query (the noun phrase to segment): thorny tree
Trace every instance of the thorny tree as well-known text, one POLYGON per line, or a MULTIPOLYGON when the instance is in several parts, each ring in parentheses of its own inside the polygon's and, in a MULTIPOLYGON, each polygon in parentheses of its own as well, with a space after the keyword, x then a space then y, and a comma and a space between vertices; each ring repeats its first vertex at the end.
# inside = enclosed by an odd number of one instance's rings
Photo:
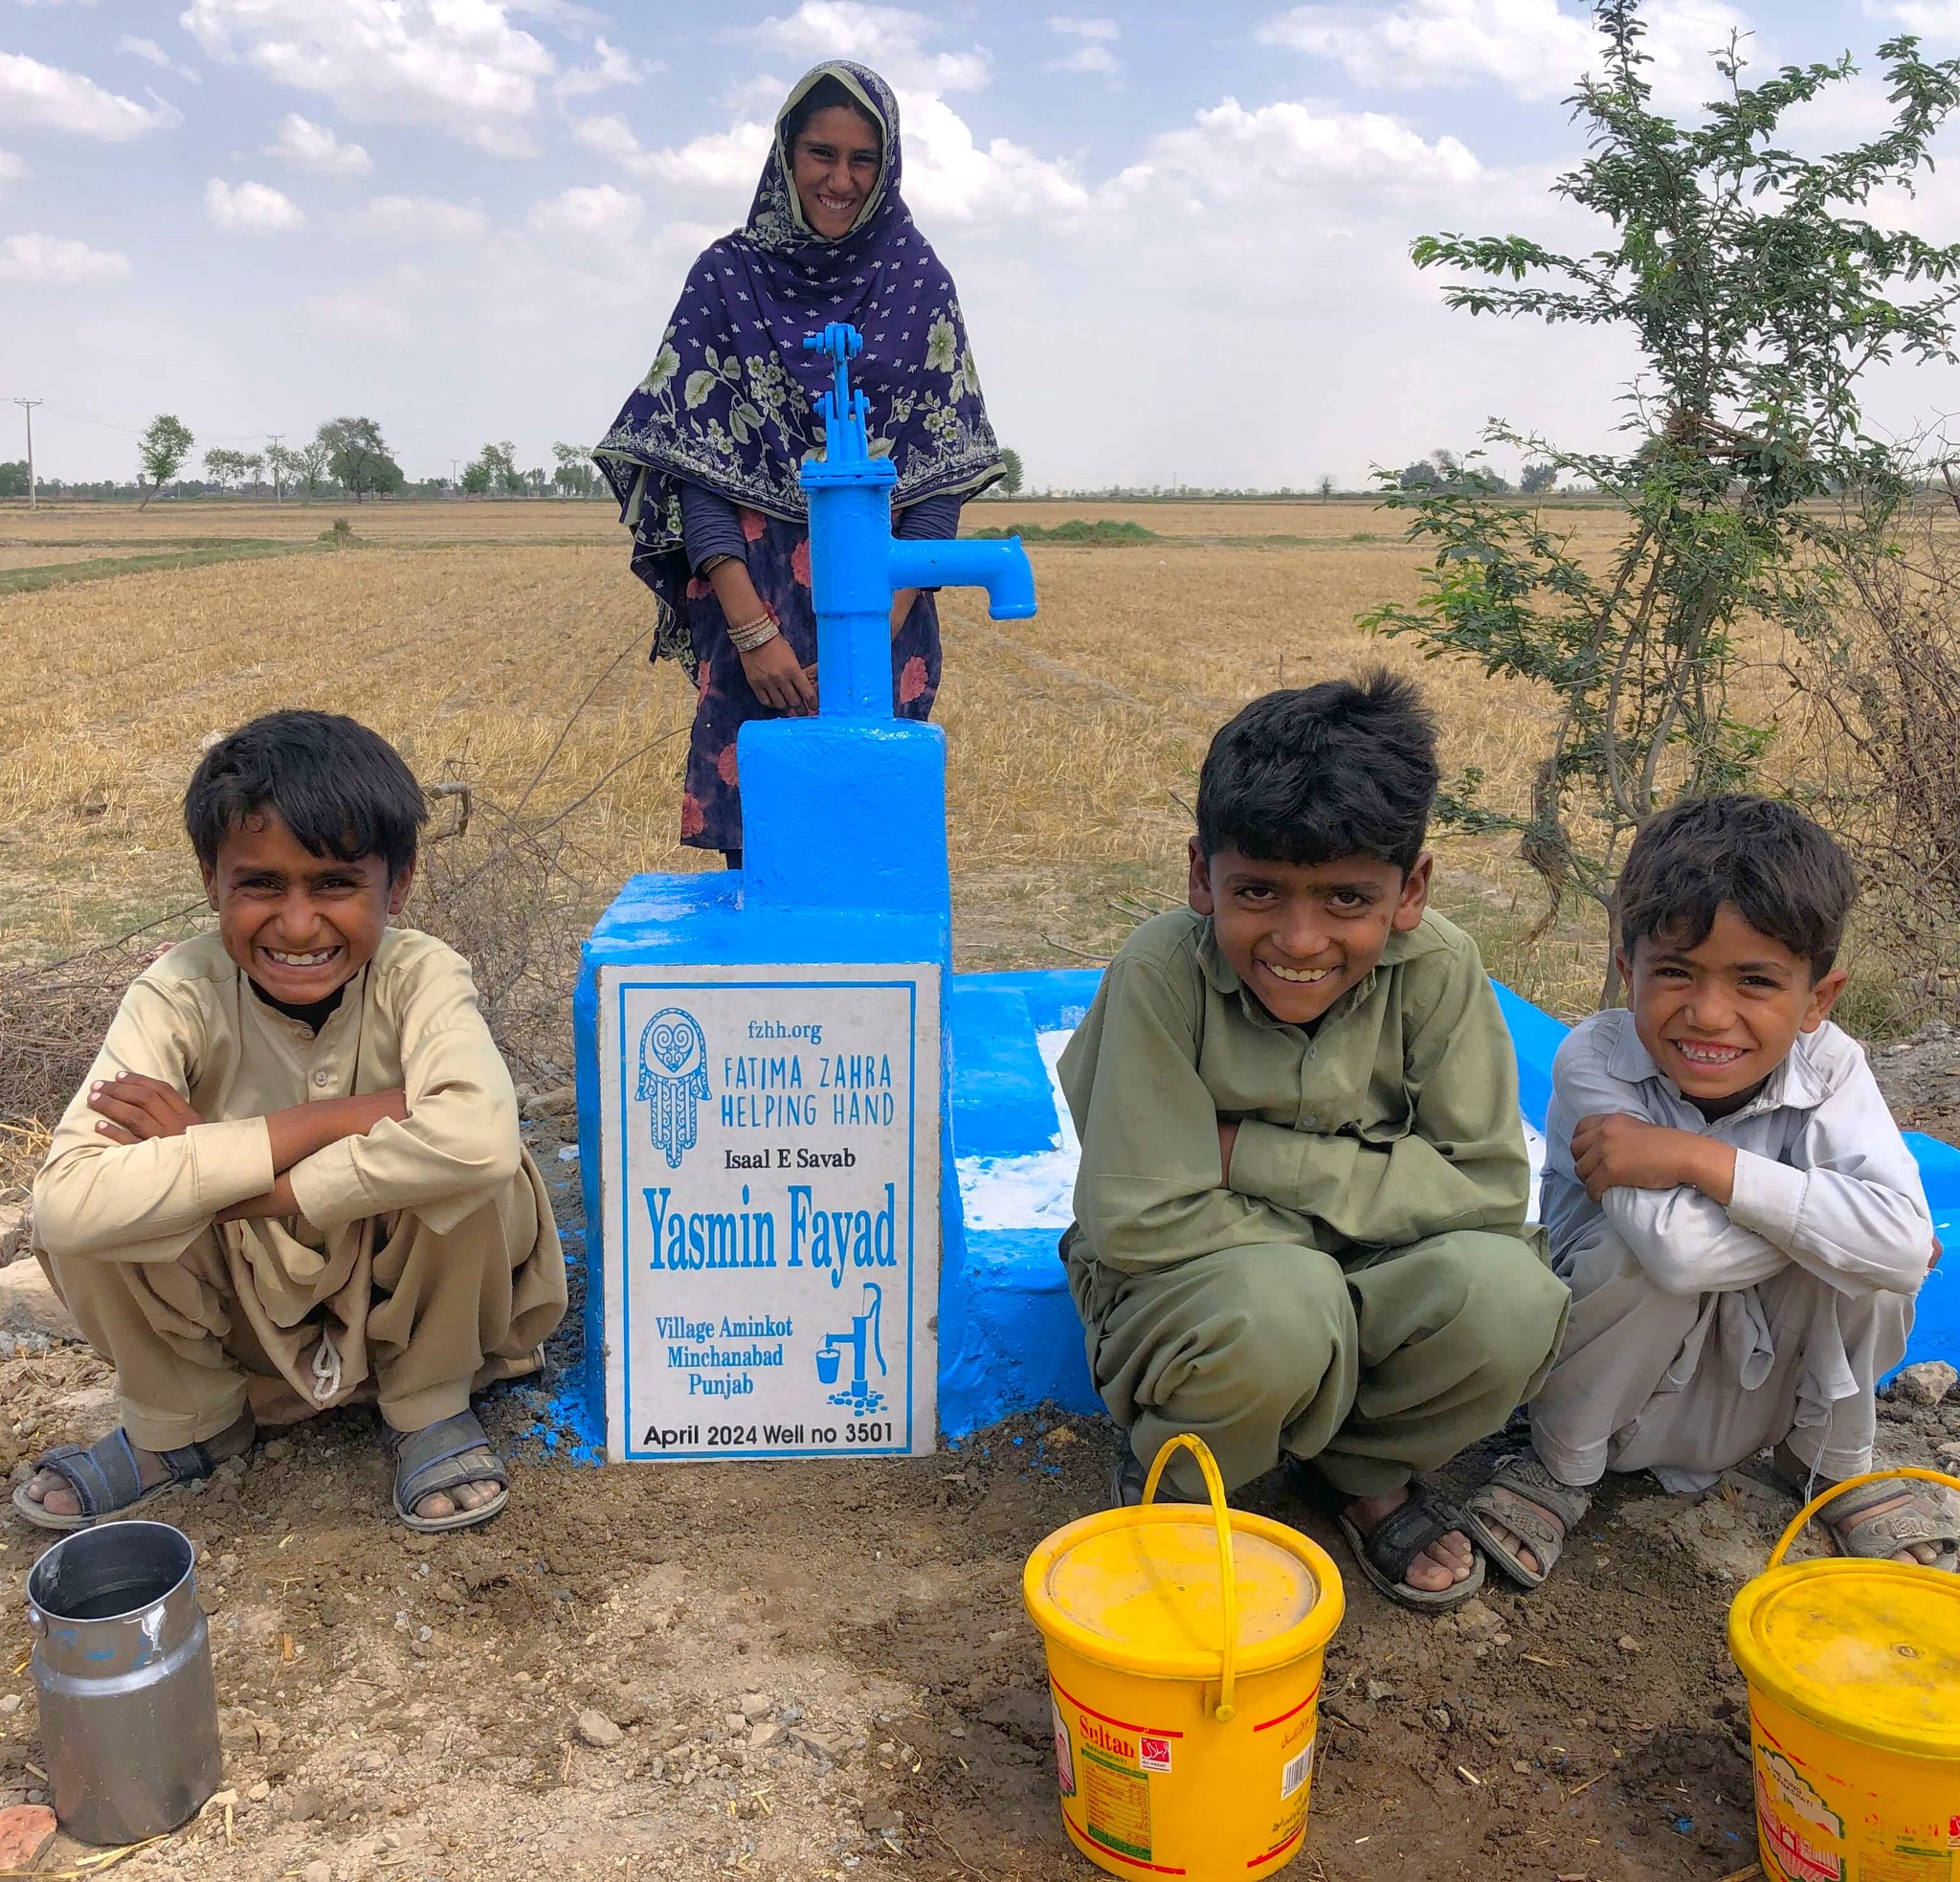
MULTIPOLYGON (((1892 479, 1888 453, 1862 433, 1857 381, 1869 366, 1887 359, 1951 360, 1960 254, 1867 218, 1875 191, 1910 191, 1936 129, 1960 101, 1960 60, 1927 63, 1909 35, 1881 46, 1894 117, 1884 135, 1835 154, 1804 159, 1776 142, 1783 120, 1856 72, 1850 59, 1781 69, 1760 85, 1746 87, 1740 39, 1713 56, 1724 89, 1694 122, 1677 123, 1652 109, 1637 0, 1604 0, 1595 8, 1605 76, 1583 79, 1571 102, 1592 152, 1553 191, 1610 224, 1612 242, 1586 255, 1559 255, 1526 237, 1423 236, 1412 248, 1417 266, 1458 270, 1443 294, 1453 308, 1628 330, 1645 362, 1623 398, 1627 455, 1570 453, 1495 420, 1484 434, 1592 483, 1625 506, 1627 531, 1603 571, 1587 568, 1547 515, 1458 491, 1387 493, 1387 503, 1414 511, 1410 536, 1437 549, 1418 602, 1375 610, 1368 625, 1551 687, 1560 708, 1524 811, 1481 807, 1474 770, 1441 802, 1445 818, 1473 829, 1513 829, 1550 898, 1541 932, 1574 890, 1608 908, 1626 840, 1668 795, 1734 788, 1748 776, 1770 732, 1729 709, 1738 624, 1752 620, 1809 637, 1827 616, 1829 581, 1808 549, 1807 498, 1892 479)), ((1602 1001, 1619 992, 1610 951, 1602 1001)))

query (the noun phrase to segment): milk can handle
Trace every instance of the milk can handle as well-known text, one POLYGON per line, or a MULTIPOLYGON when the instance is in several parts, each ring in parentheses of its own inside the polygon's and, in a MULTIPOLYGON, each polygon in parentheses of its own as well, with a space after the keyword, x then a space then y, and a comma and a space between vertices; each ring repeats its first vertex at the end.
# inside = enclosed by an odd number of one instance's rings
POLYGON ((1769 1557, 1766 1570, 1777 1567, 1804 1527, 1815 1513, 1842 1491, 1864 1485, 1888 1479, 1910 1478, 1933 1483, 1960 1492, 1960 1480, 1944 1473, 1917 1467, 1901 1466, 1890 1469, 1870 1472, 1849 1478, 1830 1487, 1804 1506, 1787 1527, 1769 1557))
POLYGON ((1159 1450, 1147 1475, 1141 1502, 1147 1507, 1152 1503, 1169 1459, 1180 1448, 1189 1449, 1194 1456, 1205 1480, 1219 1550, 1222 1607, 1221 1670, 1218 1704, 1213 1715, 1220 1722, 1228 1722, 1236 1714, 1234 1703, 1237 1636, 1236 1572, 1227 1493, 1214 1460, 1204 1441, 1192 1433, 1177 1433, 1159 1450))

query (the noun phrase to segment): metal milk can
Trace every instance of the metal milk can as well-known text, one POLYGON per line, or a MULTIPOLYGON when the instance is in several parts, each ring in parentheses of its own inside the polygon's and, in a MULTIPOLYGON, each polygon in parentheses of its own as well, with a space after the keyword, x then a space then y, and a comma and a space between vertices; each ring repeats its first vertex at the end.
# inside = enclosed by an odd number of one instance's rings
POLYGON ((55 1813, 66 1830, 87 1843, 119 1846, 161 1834, 191 1819, 222 1779, 217 1710, 207 1622, 196 1597, 190 1539, 168 1524, 140 1520, 112 1523, 73 1533, 43 1554, 28 1576, 28 1620, 34 1643, 30 1663, 38 1692, 41 1737, 55 1813))

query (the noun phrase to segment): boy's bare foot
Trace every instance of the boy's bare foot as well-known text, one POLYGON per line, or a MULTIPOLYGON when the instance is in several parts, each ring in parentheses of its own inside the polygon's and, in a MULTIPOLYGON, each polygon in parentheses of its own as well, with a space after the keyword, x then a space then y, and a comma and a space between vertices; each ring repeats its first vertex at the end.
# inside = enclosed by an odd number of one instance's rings
POLYGON ((433 1491, 420 1498, 413 1507, 416 1516, 435 1521, 462 1512, 478 1510, 496 1499, 504 1488, 495 1481, 461 1484, 447 1491, 433 1491))
MULTIPOLYGON (((52 1515, 71 1518, 81 1515, 81 1504, 73 1487, 56 1470, 38 1469, 24 1488, 24 1495, 52 1515)), ((214 1461, 221 1462, 247 1451, 256 1437, 256 1422, 249 1407, 227 1429, 202 1443, 214 1461)), ((130 1444, 130 1450, 137 1464, 142 1491, 146 1491, 171 1480, 171 1470, 160 1454, 130 1444)))
MULTIPOLYGON (((1815 1519, 1825 1527, 1840 1554, 1865 1553, 1852 1547, 1860 1530, 1884 1538, 1898 1532, 1898 1519, 1905 1519, 1904 1526, 1929 1529, 1940 1525, 1937 1513, 1920 1493, 1914 1480, 1904 1479, 1896 1491, 1879 1500, 1860 1501, 1855 1509, 1846 1509, 1842 1497, 1824 1507, 1815 1519)), ((1838 1481, 1817 1474, 1798 1458, 1786 1441, 1774 1448, 1771 1467, 1776 1474, 1805 1501, 1838 1481)), ((1927 1539, 1907 1540, 1884 1557, 1899 1562, 1932 1567, 1953 1551, 1950 1539, 1944 1551, 1938 1537, 1929 1535, 1927 1539)), ((1873 1484, 1863 1493, 1866 1497, 1885 1487, 1873 1484)))
MULTIPOLYGON (((1453 1529, 1427 1546, 1405 1569, 1402 1580, 1411 1587, 1425 1593, 1440 1593, 1470 1578, 1475 1565, 1474 1548, 1468 1536, 1453 1529)), ((1411 1492, 1407 1484, 1382 1496, 1356 1498, 1346 1504, 1344 1513, 1364 1538, 1373 1534, 1383 1521, 1408 1502, 1411 1492)))

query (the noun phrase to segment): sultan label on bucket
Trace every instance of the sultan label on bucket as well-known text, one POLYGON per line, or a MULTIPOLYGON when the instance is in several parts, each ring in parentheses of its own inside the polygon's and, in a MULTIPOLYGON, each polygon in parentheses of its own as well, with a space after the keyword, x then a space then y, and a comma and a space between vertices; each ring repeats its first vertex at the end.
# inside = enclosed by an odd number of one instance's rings
POLYGON ((602 1191, 614 1269, 606 1292, 609 1449, 614 1458, 656 1460, 928 1452, 935 1447, 936 1310, 939 1245, 939 969, 925 963, 900 967, 818 966, 605 970, 600 980, 601 1064, 617 1069, 605 1095, 602 1191))

